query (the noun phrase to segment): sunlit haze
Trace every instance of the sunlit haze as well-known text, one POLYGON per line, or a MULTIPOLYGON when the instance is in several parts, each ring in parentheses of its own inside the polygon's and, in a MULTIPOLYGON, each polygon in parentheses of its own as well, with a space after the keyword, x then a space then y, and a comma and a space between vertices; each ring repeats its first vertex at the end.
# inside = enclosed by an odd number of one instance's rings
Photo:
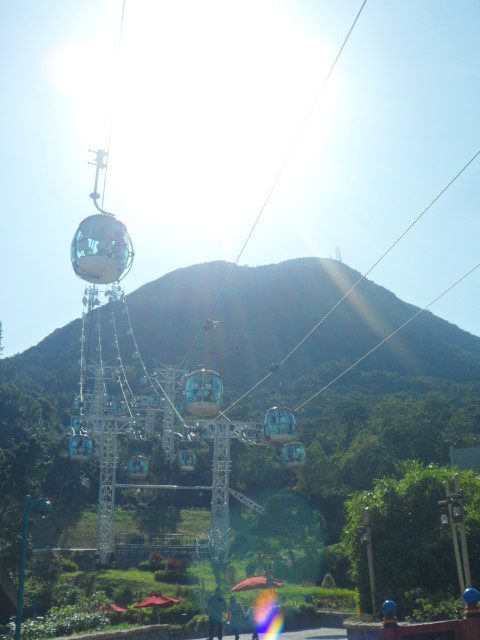
MULTIPOLYGON (((0 227, 3 248, 0 319, 4 326, 6 356, 26 348, 80 314, 83 285, 75 276, 68 259, 71 237, 80 220, 95 211, 89 198, 95 175, 88 149, 105 148, 112 133, 104 206, 127 225, 135 247, 135 265, 123 285, 127 292, 176 268, 204 261, 235 259, 318 92, 361 3, 346 1, 164 2, 126 0, 122 39, 118 48, 122 0, 99 0, 92 2, 43 0, 37 3, 4 3, 0 6, 1 96, 0 114, 5 132, 1 150, 3 209, 0 227)), ((364 273, 397 235, 445 185, 478 148, 478 50, 480 5, 470 2, 394 3, 369 1, 242 258, 240 264, 258 265, 303 256, 331 257, 339 246, 345 263, 364 273)), ((422 306, 478 261, 478 167, 476 163, 370 277, 407 301, 422 306)), ((431 310, 471 332, 480 333, 480 321, 476 299, 480 276, 475 275, 431 310)))

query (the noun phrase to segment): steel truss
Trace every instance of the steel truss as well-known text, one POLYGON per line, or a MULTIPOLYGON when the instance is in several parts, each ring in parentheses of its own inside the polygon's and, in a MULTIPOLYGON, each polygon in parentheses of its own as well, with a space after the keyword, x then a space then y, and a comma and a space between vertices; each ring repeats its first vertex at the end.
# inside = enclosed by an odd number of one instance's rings
POLYGON ((176 405, 179 392, 183 385, 183 378, 186 372, 185 370, 173 365, 157 365, 154 375, 162 387, 170 401, 163 399, 164 409, 162 439, 162 446, 166 460, 171 463, 175 457, 174 428, 175 415, 172 405, 176 405))
MULTIPOLYGON (((183 380, 184 371, 174 366, 158 365, 155 374, 171 402, 156 396, 133 396, 129 402, 117 403, 107 394, 106 381, 118 379, 118 367, 103 364, 100 334, 100 316, 97 315, 97 328, 99 339, 97 362, 86 363, 84 356, 85 334, 82 330, 81 373, 79 416, 72 425, 95 438, 98 444, 96 452, 99 459, 100 471, 98 515, 98 550, 102 566, 107 565, 114 549, 115 488, 128 488, 130 484, 116 484, 117 450, 117 438, 121 435, 137 439, 151 440, 156 437, 155 424, 158 412, 163 411, 162 441, 166 459, 172 462, 175 454, 174 443, 174 408, 183 380), (94 380, 93 393, 83 393, 84 379, 89 375, 94 380)), ((212 555, 217 559, 225 560, 230 549, 229 500, 230 494, 250 509, 262 513, 262 507, 244 495, 231 489, 229 485, 231 440, 236 439, 247 444, 264 444, 263 427, 255 422, 231 421, 227 418, 220 417, 210 420, 186 421, 182 426, 188 440, 206 445, 207 441, 213 440, 213 478, 211 487, 200 487, 212 490, 211 525, 210 543, 212 555)), ((83 301, 87 312, 93 313, 94 307, 99 305, 97 287, 88 287, 83 301)), ((139 489, 155 488, 162 489, 192 489, 195 487, 175 487, 171 485, 134 485, 139 489)))
POLYGON ((242 494, 230 489, 229 483, 230 469, 230 457, 231 439, 236 439, 245 443, 254 444, 264 444, 264 434, 262 425, 253 422, 233 421, 218 418, 213 421, 201 420, 189 424, 190 433, 193 439, 205 440, 213 439, 213 470, 210 543, 213 557, 220 560, 225 560, 230 549, 231 535, 229 523, 229 498, 231 494, 249 508, 261 513, 262 507, 242 494))

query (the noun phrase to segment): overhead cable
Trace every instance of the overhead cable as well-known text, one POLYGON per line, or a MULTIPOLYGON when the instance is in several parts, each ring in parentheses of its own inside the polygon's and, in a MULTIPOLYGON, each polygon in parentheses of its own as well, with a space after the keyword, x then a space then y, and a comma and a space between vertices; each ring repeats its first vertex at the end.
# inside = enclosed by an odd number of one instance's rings
MULTIPOLYGON (((299 129, 297 134, 282 163, 278 171, 255 220, 246 238, 234 263, 231 268, 223 285, 213 304, 207 317, 207 321, 211 319, 224 292, 228 285, 242 255, 270 200, 273 193, 298 145, 324 91, 343 51, 351 35, 366 4, 367 0, 363 0, 361 5, 324 80, 323 84, 317 93, 310 108, 299 129)), ((180 364, 180 369, 185 365, 191 352, 203 330, 205 323, 203 323, 198 330, 191 344, 183 358, 180 364)))
POLYGON ((335 304, 307 333, 287 354, 279 363, 272 367, 270 371, 247 391, 230 405, 225 411, 225 413, 229 411, 272 376, 278 368, 285 364, 290 358, 317 330, 335 311, 344 301, 393 249, 412 229, 447 191, 466 170, 480 155, 480 148, 463 166, 449 182, 441 190, 388 247, 370 267, 347 291, 335 304))
MULTIPOLYGON (((118 87, 118 78, 117 76, 115 84, 114 94, 112 97, 112 107, 110 115, 106 152, 107 161, 105 169, 102 198, 102 210, 103 208, 106 189, 109 161, 109 155, 112 135, 113 127, 113 123, 116 104, 116 91, 118 87)), ((126 0, 123 0, 120 24, 119 36, 117 50, 116 71, 118 77, 122 39, 123 35, 124 20, 126 0)))
MULTIPOLYGON (((143 359, 137 342, 135 337, 127 303, 125 296, 123 299, 125 311, 130 331, 139 360, 145 375, 153 391, 156 395, 160 395, 152 380, 152 378, 147 369, 143 359)), ((152 376, 165 399, 169 404, 182 425, 186 430, 187 428, 182 417, 176 408, 174 404, 157 378, 152 376)))
POLYGON ((424 307, 420 309, 413 315, 366 353, 329 382, 294 409, 297 412, 339 380, 364 360, 380 348, 384 344, 411 323, 419 316, 427 310, 434 304, 443 297, 480 267, 480 263, 478 263, 424 307))

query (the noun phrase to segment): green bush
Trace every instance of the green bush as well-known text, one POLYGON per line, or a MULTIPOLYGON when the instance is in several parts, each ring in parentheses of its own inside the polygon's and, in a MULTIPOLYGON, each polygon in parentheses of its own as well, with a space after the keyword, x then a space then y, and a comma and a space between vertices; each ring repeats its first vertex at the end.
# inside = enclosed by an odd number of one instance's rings
POLYGON ((298 607, 298 612, 301 613, 308 613, 313 614, 317 612, 317 608, 314 604, 305 602, 306 603, 301 603, 298 607))
MULTIPOLYGON (((66 606, 62 607, 53 607, 46 616, 44 620, 26 620, 22 625, 22 640, 40 640, 47 638, 62 636, 69 636, 75 633, 86 631, 101 629, 109 625, 109 620, 105 615, 99 612, 80 612, 71 606, 66 606)), ((8 635, 14 638, 15 632, 15 624, 11 623, 8 627, 8 635)))
POLYGON ((332 575, 330 573, 326 573, 321 584, 322 588, 331 589, 332 589, 336 588, 336 584, 334 579, 332 575))
POLYGON ((159 570, 166 569, 168 564, 172 561, 168 560, 168 562, 160 552, 155 551, 149 554, 149 560, 138 563, 138 569, 142 571, 149 571, 153 572, 159 570))
POLYGON ((112 599, 114 603, 124 607, 129 606, 135 601, 135 597, 131 588, 127 585, 122 585, 113 590, 112 599))
MULTIPOLYGON (((464 604, 460 598, 453 595, 449 598, 445 599, 440 596, 425 598, 420 595, 416 589, 416 596, 409 604, 409 608, 412 612, 408 619, 415 622, 424 622, 457 619, 463 618, 464 604)), ((413 594, 407 593, 405 595, 407 600, 410 601, 413 594)))
POLYGON ((154 577, 157 582, 164 582, 178 584, 187 584, 192 580, 188 573, 188 565, 186 561, 172 558, 167 561, 164 567, 154 573, 154 577))
MULTIPOLYGON (((426 467, 413 461, 398 469, 400 478, 385 478, 376 482, 374 490, 357 494, 347 502, 347 521, 344 533, 344 545, 352 564, 351 576, 359 590, 361 612, 371 612, 366 548, 363 542, 363 519, 365 507, 369 507, 374 554, 377 602, 387 598, 397 601, 399 616, 424 615, 427 605, 416 604, 407 594, 418 590, 422 594, 436 594, 437 601, 445 600, 459 587, 452 546, 451 531, 440 531, 438 501, 445 499, 444 482, 452 480, 455 470, 430 465, 426 467)), ((480 515, 478 508, 480 497, 480 479, 472 472, 461 472, 460 477, 462 489, 465 495, 465 517, 473 576, 480 573, 480 515)))
POLYGON ((74 573, 78 572, 78 567, 77 563, 72 560, 68 558, 63 558, 60 565, 62 572, 67 573, 74 573))
POLYGON ((187 622, 186 627, 187 630, 206 631, 208 623, 208 616, 205 614, 198 614, 194 616, 187 622))
POLYGON ((71 605, 77 602, 86 595, 84 589, 72 584, 71 580, 66 576, 60 576, 58 580, 55 584, 52 590, 52 599, 53 605, 58 606, 71 605))

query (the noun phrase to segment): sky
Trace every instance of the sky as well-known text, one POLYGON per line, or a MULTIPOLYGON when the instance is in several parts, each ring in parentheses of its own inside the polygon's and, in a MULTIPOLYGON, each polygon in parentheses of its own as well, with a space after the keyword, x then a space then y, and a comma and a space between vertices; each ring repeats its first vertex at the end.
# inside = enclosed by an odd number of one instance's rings
MULTIPOLYGON (((0 220, 1 257, 0 310, 6 356, 22 351, 81 314, 84 283, 74 276, 69 257, 71 239, 80 221, 95 212, 90 197, 94 176, 89 149, 105 148, 111 131, 110 155, 104 205, 128 226, 136 253, 133 268, 122 284, 127 293, 177 268, 212 260, 234 261, 321 86, 361 3, 357 0, 229 0, 126 0, 121 46, 118 42, 123 0, 0 0, 0 186, 2 197, 0 220)), ((459 0, 369 0, 239 263, 253 266, 306 256, 333 257, 338 246, 344 262, 363 273, 480 147, 478 108, 480 100, 480 2, 459 0)), ((479 158, 368 277, 410 303, 423 306, 479 261, 479 158)), ((430 310, 480 336, 479 272, 475 273, 430 310)))

